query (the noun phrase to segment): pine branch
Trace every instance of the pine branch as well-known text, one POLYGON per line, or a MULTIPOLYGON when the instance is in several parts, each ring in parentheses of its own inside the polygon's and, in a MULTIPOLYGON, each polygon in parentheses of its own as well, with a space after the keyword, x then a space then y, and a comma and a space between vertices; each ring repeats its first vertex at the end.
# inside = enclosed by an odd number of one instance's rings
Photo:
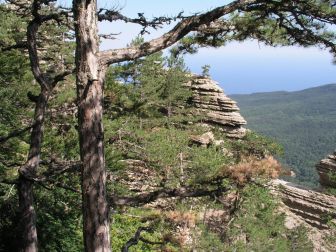
POLYGON ((187 17, 183 16, 183 12, 180 12, 177 16, 173 17, 155 17, 151 20, 147 19, 144 15, 144 13, 138 13, 138 18, 130 18, 123 15, 118 11, 116 10, 108 10, 103 8, 98 11, 98 21, 107 21, 111 22, 116 21, 122 21, 126 23, 132 23, 137 24, 143 27, 143 28, 140 33, 142 35, 146 33, 150 33, 147 30, 148 27, 155 29, 161 28, 165 24, 169 24, 174 21, 187 18, 187 17))
POLYGON ((229 14, 240 9, 245 6, 258 2, 258 0, 237 0, 227 5, 216 8, 208 12, 202 14, 196 15, 186 18, 181 21, 170 31, 164 34, 160 37, 144 43, 139 46, 135 46, 121 49, 116 49, 104 51, 100 53, 100 63, 103 65, 109 65, 111 64, 129 60, 133 60, 162 50, 172 45, 178 41, 189 33, 193 31, 197 31, 200 26, 209 24, 214 21, 225 15, 229 14))
POLYGON ((145 193, 132 197, 119 197, 114 195, 109 198, 110 205, 115 206, 140 206, 156 201, 157 199, 168 198, 178 197, 182 198, 197 197, 211 196, 218 195, 228 190, 228 188, 218 187, 215 189, 200 188, 190 187, 179 187, 181 188, 167 189, 164 188, 156 191, 145 193))
POLYGON ((162 242, 153 242, 146 239, 140 236, 144 232, 152 232, 152 229, 149 227, 139 227, 133 237, 129 240, 127 242, 122 248, 121 251, 124 252, 128 252, 130 247, 131 247, 138 244, 139 241, 141 241, 148 244, 153 245, 159 245, 164 243, 162 242))
MULTIPOLYGON (((174 28, 160 37, 141 44, 137 46, 132 46, 127 48, 108 50, 100 53, 100 63, 103 65, 109 65, 115 63, 132 60, 154 53, 169 47, 179 41, 190 33, 193 37, 194 43, 203 46, 219 46, 218 41, 222 40, 222 43, 229 40, 242 40, 250 38, 257 39, 271 45, 292 45, 296 44, 304 46, 311 45, 321 45, 329 49, 335 54, 335 35, 325 36, 323 29, 324 25, 336 23, 336 15, 335 11, 330 3, 316 3, 312 1, 297 1, 241 0, 237 0, 227 5, 219 7, 202 14, 199 14, 182 19, 174 28), (281 29, 287 26, 276 26, 273 24, 282 22, 284 16, 292 27, 287 34, 281 33, 281 29), (240 26, 235 26, 237 19, 244 22, 244 17, 249 14, 254 18, 247 24, 242 22, 240 26), (275 41, 272 37, 277 31, 282 40, 275 41), (310 21, 305 24, 299 20, 302 17, 310 21), (268 33, 266 28, 274 29, 272 33, 268 33), (322 4, 326 5, 327 10, 322 10, 322 4), (298 29, 301 23, 306 28, 298 29), (232 17, 227 17, 230 14, 238 14, 232 17), (296 16, 300 18, 296 20, 296 16)), ((190 44, 189 47, 180 47, 180 49, 193 52, 198 47, 192 48, 190 44)), ((116 14, 115 19, 122 18, 116 14)), ((329 30, 334 34, 333 30, 329 30)))
POLYGON ((1 46, 0 48, 0 52, 5 52, 17 49, 27 49, 27 42, 19 42, 13 45, 8 46, 4 45, 0 45, 1 46))

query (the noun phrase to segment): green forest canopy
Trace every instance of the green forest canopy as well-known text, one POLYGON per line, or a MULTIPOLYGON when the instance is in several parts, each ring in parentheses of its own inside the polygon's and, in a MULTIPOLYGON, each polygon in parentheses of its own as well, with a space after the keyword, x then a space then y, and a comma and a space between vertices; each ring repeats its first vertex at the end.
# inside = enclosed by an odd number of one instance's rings
POLYGON ((318 178, 315 166, 321 159, 333 152, 336 148, 336 83, 294 92, 280 92, 258 93, 247 95, 232 95, 232 98, 237 101, 243 115, 248 123, 247 127, 266 136, 271 137, 284 146, 284 155, 279 157, 282 162, 296 173, 296 178, 286 178, 286 179, 314 187, 318 185, 318 178))

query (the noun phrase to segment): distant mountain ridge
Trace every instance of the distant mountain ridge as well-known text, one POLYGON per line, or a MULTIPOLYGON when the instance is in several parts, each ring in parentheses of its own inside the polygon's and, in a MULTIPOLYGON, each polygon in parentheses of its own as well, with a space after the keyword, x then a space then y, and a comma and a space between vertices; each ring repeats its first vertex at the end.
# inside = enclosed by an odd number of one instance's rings
POLYGON ((237 101, 243 115, 247 121, 247 127, 255 131, 276 139, 280 143, 285 147, 285 156, 280 158, 283 163, 293 169, 296 173, 297 177, 289 180, 313 186, 318 184, 318 177, 314 166, 322 158, 336 149, 336 84, 329 84, 300 91, 288 92, 282 91, 236 95, 230 95, 236 101, 237 101))

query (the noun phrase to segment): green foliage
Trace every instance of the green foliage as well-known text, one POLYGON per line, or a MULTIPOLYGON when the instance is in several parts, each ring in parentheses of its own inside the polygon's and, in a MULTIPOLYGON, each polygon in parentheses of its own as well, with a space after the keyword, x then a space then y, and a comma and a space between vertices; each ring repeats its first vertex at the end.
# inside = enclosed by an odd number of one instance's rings
MULTIPOLYGON (((168 57, 162 57, 162 51, 151 55, 127 64, 121 64, 110 68, 106 80, 106 91, 107 96, 106 103, 112 116, 118 116, 127 113, 132 113, 143 118, 163 115, 159 110, 163 111, 171 117, 175 109, 186 104, 186 102, 192 93, 182 85, 188 81, 186 75, 187 71, 182 58, 176 58, 172 56, 168 57)), ((138 39, 132 43, 138 44, 138 39)))
MULTIPOLYGON (((160 243, 164 240, 164 236, 166 233, 165 229, 167 226, 164 222, 162 217, 157 211, 148 209, 147 210, 131 208, 126 211, 119 211, 114 214, 112 219, 111 232, 111 242, 113 251, 121 251, 121 249, 126 243, 129 240, 134 236, 136 232, 139 227, 148 227, 152 230, 142 232, 140 236, 152 242, 160 243)), ((146 252, 153 251, 160 251, 161 244, 154 245, 146 243, 141 241, 135 246, 131 247, 130 251, 142 251, 146 252)))
POLYGON ((336 103, 335 99, 336 89, 336 85, 328 85, 296 92, 280 92, 262 93, 247 95, 238 95, 232 96, 238 103, 242 114, 247 120, 249 128, 268 137, 272 137, 284 147, 284 156, 280 157, 280 161, 285 165, 291 168, 296 174, 296 178, 288 178, 289 180, 311 186, 316 186, 318 183, 318 178, 315 167, 316 164, 329 153, 335 149, 336 135, 336 131, 334 126, 336 123, 336 114, 334 110, 336 103))
MULTIPOLYGON (((213 146, 206 148, 201 148, 197 145, 193 145, 190 139, 190 135, 198 135, 203 134, 205 129, 196 127, 192 125, 183 125, 175 122, 173 117, 168 121, 164 117, 160 119, 158 118, 139 119, 133 116, 121 118, 113 121, 107 121, 106 128, 108 128, 106 135, 107 142, 106 146, 107 166, 111 171, 118 173, 122 173, 126 167, 122 165, 121 160, 129 159, 144 160, 147 164, 149 168, 156 172, 160 176, 157 178, 158 184, 163 178, 165 187, 172 188, 178 187, 180 184, 189 185, 195 185, 204 182, 209 181, 213 178, 219 176, 223 171, 223 167, 233 161, 233 158, 223 153, 221 149, 213 146), (110 142, 113 138, 113 143, 110 142)), ((117 189, 114 183, 114 190, 122 191, 122 188, 117 189)))
POLYGON ((206 77, 210 77, 210 65, 207 64, 207 65, 202 66, 202 75, 206 77))
POLYGON ((0 184, 0 243, 0 251, 17 251, 17 243, 20 238, 18 235, 18 229, 16 217, 17 217, 17 203, 16 190, 15 185, 8 185, 0 184))
POLYGON ((223 250, 224 244, 222 240, 219 235, 215 233, 210 231, 205 225, 200 224, 198 227, 199 228, 201 233, 200 237, 197 237, 197 234, 196 236, 197 242, 195 248, 200 250, 201 251, 218 252, 223 250))
MULTIPOLYGON (((17 50, 13 50, 0 53, 0 95, 1 99, 0 104, 0 136, 5 136, 14 130, 26 127, 32 113, 32 106, 27 97, 27 91, 35 92, 35 87, 29 85, 33 79, 31 72, 27 55, 17 50)), ((17 174, 16 167, 18 163, 22 163, 25 159, 25 155, 29 146, 27 143, 27 133, 19 137, 8 141, 0 145, 0 175, 2 178, 11 179, 15 178, 17 174)), ((24 35, 24 21, 14 15, 3 10, 3 6, 0 4, 0 48, 10 45, 21 40, 24 35)))
POLYGON ((206 181, 210 181, 221 173, 225 167, 225 165, 229 164, 232 160, 232 158, 226 155, 221 151, 214 147, 205 148, 193 147, 190 152, 190 157, 192 161, 190 164, 190 169, 191 177, 190 184, 201 183, 206 181))
POLYGON ((0 47, 4 47, 12 45, 23 41, 26 35, 25 33, 26 29, 26 24, 25 20, 19 17, 13 13, 6 10, 6 8, 5 4, 0 4, 0 13, 1 13, 0 17, 1 21, 0 30, 0 47))
MULTIPOLYGON (((66 251, 73 252, 82 250, 83 245, 82 230, 81 203, 81 198, 79 194, 51 186, 52 191, 48 191, 44 188, 35 188, 36 206, 38 219, 37 220, 37 226, 39 241, 39 246, 41 251, 50 252, 66 251)), ((68 178, 63 178, 59 180, 66 185, 79 185, 79 176, 68 176, 68 178)))
MULTIPOLYGON (((273 46, 281 45, 282 46, 298 44, 305 47, 319 44, 325 46, 329 45, 324 41, 331 41, 335 42, 335 33, 325 22, 320 22, 319 18, 315 19, 306 14, 300 15, 293 14, 287 11, 290 5, 286 2, 271 2, 265 4, 256 10, 244 13, 243 14, 238 12, 232 15, 231 21, 235 26, 238 32, 232 36, 232 39, 241 41, 251 38, 256 38, 260 41, 273 46), (274 15, 268 14, 266 19, 262 18, 267 11, 272 11, 274 15)), ((307 12, 314 12, 319 16, 327 19, 336 14, 335 9, 330 1, 324 1, 306 0, 308 1, 298 2, 295 8, 298 10, 303 10, 307 12)))
POLYGON ((251 156, 251 155, 263 158, 269 155, 278 155, 278 156, 283 154, 283 150, 282 146, 281 146, 271 138, 266 137, 261 135, 254 132, 248 132, 244 138, 242 140, 234 141, 231 143, 234 150, 238 151, 240 156, 251 156))

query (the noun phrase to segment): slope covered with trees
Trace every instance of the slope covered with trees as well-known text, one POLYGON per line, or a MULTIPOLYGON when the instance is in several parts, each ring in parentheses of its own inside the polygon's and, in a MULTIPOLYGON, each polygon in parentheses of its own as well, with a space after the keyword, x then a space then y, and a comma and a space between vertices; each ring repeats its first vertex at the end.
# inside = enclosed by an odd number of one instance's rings
POLYGON ((284 155, 279 157, 282 162, 296 173, 296 178, 285 178, 290 180, 312 186, 318 186, 318 178, 315 166, 327 153, 331 153, 335 148, 336 136, 336 101, 335 97, 336 93, 336 84, 322 86, 294 92, 280 92, 258 93, 247 95, 231 95, 238 103, 242 113, 247 120, 249 128, 266 136, 271 137, 284 146, 284 155))

